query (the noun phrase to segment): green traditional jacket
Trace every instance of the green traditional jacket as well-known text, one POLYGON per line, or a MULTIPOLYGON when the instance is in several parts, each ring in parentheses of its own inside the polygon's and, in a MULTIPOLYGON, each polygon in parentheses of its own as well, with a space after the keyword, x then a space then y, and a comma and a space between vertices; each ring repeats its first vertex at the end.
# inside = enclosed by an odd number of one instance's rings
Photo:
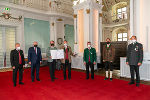
POLYGON ((84 49, 84 56, 83 54, 84 58, 83 56, 84 62, 88 63, 89 61, 89 55, 90 57, 90 62, 92 63, 96 62, 97 56, 96 57, 96 52, 95 48, 91 48, 90 51, 88 48, 84 49))

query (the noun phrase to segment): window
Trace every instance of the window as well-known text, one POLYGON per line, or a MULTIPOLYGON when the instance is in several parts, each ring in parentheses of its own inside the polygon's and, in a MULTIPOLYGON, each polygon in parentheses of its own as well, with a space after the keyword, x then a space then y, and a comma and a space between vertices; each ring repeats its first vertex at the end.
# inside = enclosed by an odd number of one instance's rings
POLYGON ((0 68, 6 67, 10 67, 11 66, 10 61, 10 51, 14 49, 15 48, 16 36, 16 28, 15 27, 1 26, 0 27, 0 68))
POLYGON ((127 19, 127 7, 125 7, 117 9, 117 19, 127 19))
POLYGON ((127 41, 127 33, 118 33, 117 37, 118 37, 117 41, 127 41))

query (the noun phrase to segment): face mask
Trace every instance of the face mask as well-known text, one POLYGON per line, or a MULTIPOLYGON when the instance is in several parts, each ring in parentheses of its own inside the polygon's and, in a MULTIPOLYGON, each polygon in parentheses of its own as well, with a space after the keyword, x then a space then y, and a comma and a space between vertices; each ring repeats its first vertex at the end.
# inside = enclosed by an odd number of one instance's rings
POLYGON ((34 47, 37 47, 39 45, 34 45, 34 47))
POLYGON ((135 43, 136 41, 137 40, 132 40, 132 43, 135 43))
POLYGON ((22 48, 18 47, 17 46, 16 50, 20 50, 22 48))
POLYGON ((107 43, 108 44, 110 44, 109 40, 107 43))
POLYGON ((64 46, 66 47, 67 45, 65 42, 64 46))
POLYGON ((92 45, 88 45, 88 48, 92 47, 90 46, 92 45))
POLYGON ((54 44, 51 44, 51 46, 54 46, 54 44))

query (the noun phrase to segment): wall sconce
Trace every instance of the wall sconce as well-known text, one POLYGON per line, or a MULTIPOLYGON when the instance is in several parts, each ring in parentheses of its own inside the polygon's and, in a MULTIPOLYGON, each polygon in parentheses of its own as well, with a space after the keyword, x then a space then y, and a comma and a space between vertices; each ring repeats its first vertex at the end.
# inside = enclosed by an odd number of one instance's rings
POLYGON ((90 13, 90 9, 86 9, 86 13, 89 14, 90 13))
POLYGON ((52 26, 54 26, 54 22, 53 21, 52 26))
POLYGON ((77 18, 77 14, 74 14, 73 17, 76 18, 77 18))
POLYGON ((99 17, 102 17, 102 13, 99 13, 99 17))

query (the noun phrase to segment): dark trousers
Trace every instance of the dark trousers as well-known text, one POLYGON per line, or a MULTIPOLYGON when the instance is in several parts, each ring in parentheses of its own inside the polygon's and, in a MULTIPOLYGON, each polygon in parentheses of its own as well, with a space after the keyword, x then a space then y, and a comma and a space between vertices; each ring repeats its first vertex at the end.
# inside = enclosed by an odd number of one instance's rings
POLYGON ((55 78, 55 72, 56 64, 56 60, 52 60, 54 61, 48 63, 49 65, 49 69, 51 80, 54 80, 55 78))
POLYGON ((16 67, 16 65, 14 70, 13 68, 13 81, 14 85, 16 85, 17 79, 17 72, 19 69, 19 82, 22 82, 23 76, 23 65, 19 65, 19 67, 16 67))
POLYGON ((36 78, 38 81, 39 77, 39 73, 40 65, 40 61, 39 63, 35 63, 31 64, 31 78, 33 82, 34 80, 34 76, 35 70, 36 68, 36 78))
POLYGON ((63 70, 64 80, 66 80, 66 69, 68 66, 68 79, 71 79, 71 63, 69 63, 69 60, 65 60, 65 64, 63 64, 63 70))
POLYGON ((86 63, 86 79, 89 79, 89 66, 91 69, 91 78, 94 79, 94 64, 90 62, 86 63))
POLYGON ((106 61, 105 64, 105 69, 107 72, 110 68, 110 71, 113 71, 113 66, 112 62, 106 61))
POLYGON ((139 66, 134 65, 130 65, 130 70, 131 78, 131 82, 134 82, 134 76, 136 72, 136 83, 140 83, 140 79, 139 70, 139 66))

